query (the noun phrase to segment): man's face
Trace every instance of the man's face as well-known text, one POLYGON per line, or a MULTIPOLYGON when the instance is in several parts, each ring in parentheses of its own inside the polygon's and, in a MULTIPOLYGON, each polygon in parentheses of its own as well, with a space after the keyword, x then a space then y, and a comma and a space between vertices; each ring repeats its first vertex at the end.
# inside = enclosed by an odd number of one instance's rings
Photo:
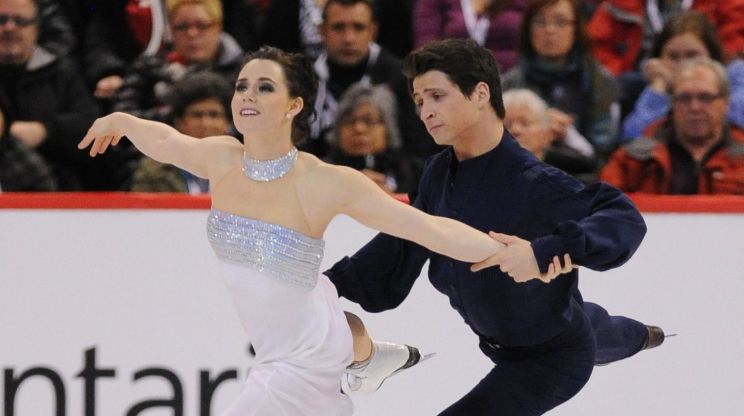
POLYGON ((368 54, 370 42, 374 41, 377 31, 377 26, 373 20, 372 11, 365 3, 357 3, 351 6, 344 6, 337 3, 333 3, 327 8, 325 20, 320 30, 323 36, 325 48, 330 59, 339 65, 350 66, 359 64, 368 54))
POLYGON ((175 120, 175 126, 180 132, 198 138, 223 135, 228 132, 229 123, 227 117, 226 110, 221 101, 215 98, 208 98, 208 99, 197 101, 187 106, 181 118, 175 120))
POLYGON ((420 112, 419 116, 424 123, 428 132, 438 145, 469 146, 467 142, 474 139, 472 132, 478 123, 477 112, 477 106, 471 98, 464 95, 457 85, 450 80, 444 72, 433 70, 416 76, 413 82, 413 99, 420 112))
POLYGON ((677 79, 673 87, 672 98, 673 102, 672 115, 675 131, 679 140, 683 143, 689 144, 693 146, 707 144, 720 138, 727 109, 729 104, 728 97, 721 95, 720 88, 716 75, 711 69, 704 67, 696 67, 684 71, 677 79))
POLYGON ((35 48, 38 34, 37 11, 32 0, 2 0, 0 3, 0 64, 9 65, 23 65, 29 60, 35 48))

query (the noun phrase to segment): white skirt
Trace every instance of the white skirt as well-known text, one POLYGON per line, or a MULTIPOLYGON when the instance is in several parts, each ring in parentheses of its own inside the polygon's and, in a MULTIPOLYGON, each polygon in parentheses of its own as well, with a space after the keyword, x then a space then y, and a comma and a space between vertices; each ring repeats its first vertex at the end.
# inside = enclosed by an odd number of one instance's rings
POLYGON ((251 368, 240 395, 222 416, 294 416, 307 415, 330 416, 348 416, 354 412, 350 399, 340 391, 341 378, 346 367, 353 360, 353 340, 335 288, 325 275, 320 275, 316 286, 309 290, 278 280, 270 275, 245 267, 221 261, 224 280, 238 310, 241 321, 256 352, 255 365, 251 368))

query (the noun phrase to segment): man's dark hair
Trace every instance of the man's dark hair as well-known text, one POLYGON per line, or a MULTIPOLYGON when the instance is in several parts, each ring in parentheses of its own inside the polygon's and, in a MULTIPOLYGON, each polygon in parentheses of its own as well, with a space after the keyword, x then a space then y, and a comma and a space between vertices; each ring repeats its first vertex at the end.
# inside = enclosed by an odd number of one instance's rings
POLYGON ((403 61, 403 73, 408 79, 409 91, 412 91, 412 84, 415 77, 432 70, 439 71, 445 74, 451 82, 457 85, 461 92, 466 96, 470 96, 478 82, 484 82, 489 86, 491 106, 495 111, 499 118, 503 119, 505 115, 501 86, 497 63, 491 52, 471 39, 447 39, 429 43, 408 54, 403 61))
POLYGON ((371 11, 372 21, 377 21, 377 12, 374 0, 328 0, 324 6, 322 12, 322 20, 325 22, 327 18, 327 10, 331 4, 337 4, 341 6, 348 7, 353 6, 359 3, 365 4, 369 7, 371 11))
POLYGON ((216 99, 223 105, 226 115, 229 120, 231 115, 230 104, 232 96, 232 86, 220 76, 210 71, 199 71, 187 75, 174 86, 169 96, 168 100, 171 106, 173 119, 182 118, 187 108, 194 103, 210 99, 216 99))

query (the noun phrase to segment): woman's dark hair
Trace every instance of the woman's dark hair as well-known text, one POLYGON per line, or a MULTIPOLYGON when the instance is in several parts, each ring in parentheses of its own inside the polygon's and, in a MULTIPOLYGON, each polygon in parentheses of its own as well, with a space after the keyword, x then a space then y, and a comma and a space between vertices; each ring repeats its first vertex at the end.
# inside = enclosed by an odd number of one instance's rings
MULTIPOLYGON (((546 7, 553 5, 563 0, 529 0, 526 6, 521 25, 519 29, 517 49, 520 56, 534 57, 536 53, 531 41, 530 33, 532 21, 540 11, 546 7)), ((583 52, 591 52, 591 42, 586 27, 586 23, 582 7, 581 2, 577 0, 564 0, 570 2, 574 17, 574 42, 572 50, 578 49, 583 52)))
POLYGON ((412 91, 412 84, 414 78, 429 71, 435 70, 444 73, 450 81, 457 85, 461 92, 466 96, 470 96, 479 82, 484 82, 489 86, 490 94, 490 103, 499 118, 503 119, 505 114, 502 96, 501 85, 497 64, 492 53, 487 49, 478 45, 473 39, 446 39, 431 42, 408 54, 405 58, 403 64, 403 71, 408 80, 409 91, 412 91))
POLYGON ((662 30, 656 38, 652 50, 652 56, 659 57, 665 44, 674 37, 687 33, 695 35, 705 46, 711 58, 719 62, 723 62, 725 55, 716 28, 710 21, 704 13, 697 11, 688 11, 673 16, 666 21, 662 30))
POLYGON ((289 53, 277 48, 269 46, 263 46, 257 50, 248 54, 244 61, 243 66, 252 60, 261 59, 274 61, 282 67, 290 97, 303 99, 303 105, 302 111, 293 118, 292 131, 291 137, 294 145, 300 144, 310 134, 310 121, 316 117, 314 108, 318 85, 318 81, 310 60, 300 53, 289 53))
POLYGON ((168 97, 168 101, 171 107, 172 115, 174 119, 182 118, 187 108, 194 103, 210 99, 214 99, 218 100, 225 110, 226 115, 229 119, 231 115, 230 106, 232 94, 232 86, 224 79, 215 73, 208 71, 201 71, 188 74, 182 79, 174 85, 168 97))

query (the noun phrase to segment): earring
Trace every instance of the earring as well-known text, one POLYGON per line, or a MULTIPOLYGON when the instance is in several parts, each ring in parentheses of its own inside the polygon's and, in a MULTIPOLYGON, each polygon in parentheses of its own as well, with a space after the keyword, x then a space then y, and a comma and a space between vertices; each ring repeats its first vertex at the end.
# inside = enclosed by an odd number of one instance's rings
POLYGON ((286 118, 289 119, 291 118, 291 113, 287 112, 285 115, 286 118))

